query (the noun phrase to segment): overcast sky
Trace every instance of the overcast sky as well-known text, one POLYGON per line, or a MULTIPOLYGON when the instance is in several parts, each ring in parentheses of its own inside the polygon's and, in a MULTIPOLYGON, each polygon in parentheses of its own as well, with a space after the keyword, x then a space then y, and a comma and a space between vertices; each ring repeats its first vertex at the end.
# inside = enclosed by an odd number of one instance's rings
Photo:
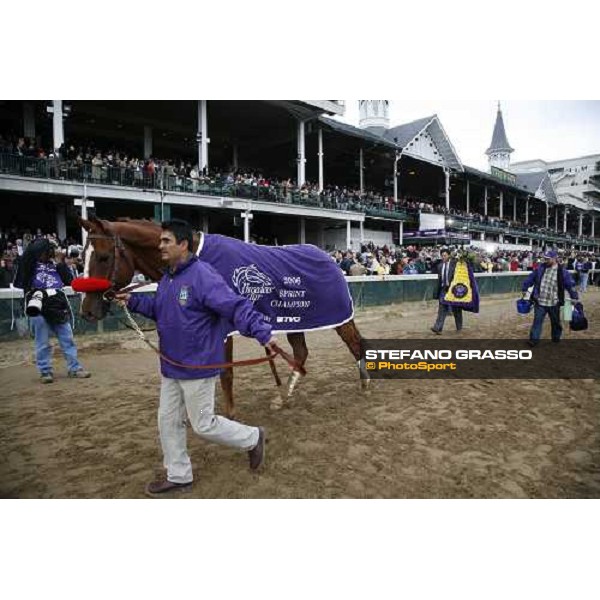
MULTIPOLYGON (((511 156, 511 162, 540 158, 549 161, 591 154, 600 154, 600 100, 572 101, 522 101, 500 100, 508 141, 515 150, 511 156)), ((487 157, 483 154, 490 144, 497 111, 497 100, 482 101, 478 100, 470 101, 431 100, 417 101, 392 100, 390 104, 390 125, 394 126, 431 115, 437 114, 463 164, 484 170, 487 166, 487 157)), ((343 121, 359 126, 358 100, 347 100, 343 121)))

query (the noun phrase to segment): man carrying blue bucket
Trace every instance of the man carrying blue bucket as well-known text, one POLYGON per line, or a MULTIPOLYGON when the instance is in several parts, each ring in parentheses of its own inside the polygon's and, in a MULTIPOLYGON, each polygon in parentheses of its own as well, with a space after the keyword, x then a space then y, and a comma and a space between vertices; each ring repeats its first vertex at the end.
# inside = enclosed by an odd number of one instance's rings
POLYGON ((533 285, 531 299, 534 304, 534 318, 529 337, 529 346, 536 346, 539 342, 546 313, 549 317, 551 322, 551 336, 553 342, 559 342, 562 334, 562 327, 560 323, 560 307, 564 305, 566 289, 571 298, 577 301, 578 295, 574 288, 575 284, 570 274, 564 266, 558 264, 558 256, 555 250, 547 250, 543 255, 545 262, 535 270, 531 272, 523 284, 521 291, 525 292, 533 285))

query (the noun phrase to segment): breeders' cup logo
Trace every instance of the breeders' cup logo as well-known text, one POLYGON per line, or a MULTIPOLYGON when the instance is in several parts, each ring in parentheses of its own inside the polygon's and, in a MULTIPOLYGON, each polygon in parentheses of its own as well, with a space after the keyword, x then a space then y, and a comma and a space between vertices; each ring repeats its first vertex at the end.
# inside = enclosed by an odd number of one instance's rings
POLYGON ((233 283, 241 295, 255 302, 264 296, 269 294, 276 288, 270 278, 259 270, 256 265, 252 264, 244 267, 239 267, 233 272, 232 279, 233 283))
POLYGON ((188 286, 182 286, 179 293, 179 304, 184 307, 187 303, 189 298, 189 290, 188 286))
POLYGON ((459 299, 465 297, 469 291, 467 286, 461 283, 458 283, 451 288, 451 290, 454 296, 459 299))

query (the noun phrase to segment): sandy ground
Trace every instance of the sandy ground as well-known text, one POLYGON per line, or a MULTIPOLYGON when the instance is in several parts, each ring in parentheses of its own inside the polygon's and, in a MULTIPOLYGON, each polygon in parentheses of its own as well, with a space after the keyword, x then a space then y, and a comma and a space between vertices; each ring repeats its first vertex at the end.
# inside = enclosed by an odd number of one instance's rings
MULTIPOLYGON (((268 408, 276 389, 267 365, 236 370, 237 417, 243 422, 265 425, 268 435, 266 466, 259 474, 248 472, 246 455, 202 441, 187 430, 195 477, 194 488, 180 498, 588 498, 600 498, 600 386, 597 380, 376 381, 369 396, 362 396, 354 362, 334 331, 309 333, 308 376, 302 380, 294 402, 279 412, 268 408)), ((31 340, 0 343, 0 496, 12 498, 141 498, 145 484, 162 470, 156 422, 159 380, 156 355, 128 332, 79 337, 80 358, 94 376, 87 380, 67 380, 65 364, 59 350, 55 351, 55 384, 41 385, 32 362, 31 340)), ((359 313, 357 321, 364 336, 385 338, 428 336, 437 308, 433 302, 375 308, 359 313)), ((517 316, 513 297, 484 298, 480 316, 466 314, 463 337, 526 339, 531 317, 517 316)), ((566 336, 596 336, 595 324, 600 322, 600 291, 593 289, 584 297, 591 330, 566 336)), ((244 338, 236 344, 235 359, 263 355, 259 345, 244 338)), ((449 319, 445 336, 457 336, 449 319)), ((280 373, 287 372, 282 362, 278 362, 280 373)))

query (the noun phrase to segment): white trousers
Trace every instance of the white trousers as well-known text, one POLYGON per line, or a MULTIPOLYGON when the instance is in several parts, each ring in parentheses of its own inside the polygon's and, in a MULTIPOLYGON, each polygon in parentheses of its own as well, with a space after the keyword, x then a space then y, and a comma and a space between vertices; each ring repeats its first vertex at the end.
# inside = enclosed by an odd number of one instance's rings
POLYGON ((203 439, 247 451, 255 447, 258 442, 259 432, 258 428, 245 425, 214 414, 215 387, 218 376, 210 378, 184 380, 162 377, 159 409, 158 414, 158 425, 165 466, 168 480, 175 483, 187 483, 193 480, 192 466, 187 450, 186 412, 195 433, 203 439))

